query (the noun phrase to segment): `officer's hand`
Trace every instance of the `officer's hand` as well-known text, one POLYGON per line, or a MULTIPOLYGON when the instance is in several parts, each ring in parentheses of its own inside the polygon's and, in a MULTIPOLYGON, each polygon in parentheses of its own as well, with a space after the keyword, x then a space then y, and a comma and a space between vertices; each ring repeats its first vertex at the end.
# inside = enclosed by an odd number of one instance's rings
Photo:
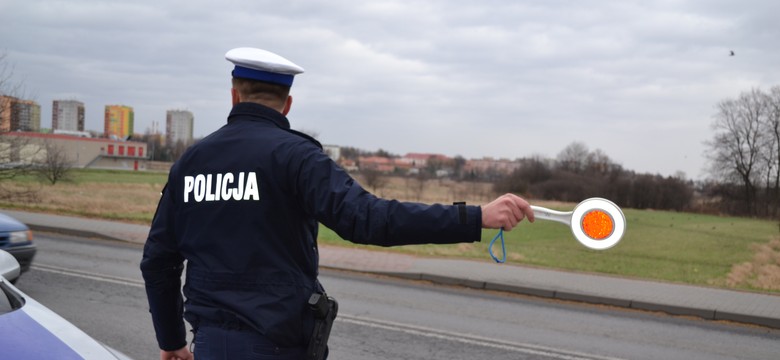
POLYGON ((486 205, 482 206, 482 228, 503 228, 506 232, 515 227, 521 221, 527 217, 530 222, 534 222, 534 214, 529 203, 522 198, 512 194, 505 194, 486 205))
POLYGON ((194 359, 193 355, 190 351, 186 345, 180 349, 173 351, 167 351, 161 350, 160 355, 160 360, 192 360, 194 359))

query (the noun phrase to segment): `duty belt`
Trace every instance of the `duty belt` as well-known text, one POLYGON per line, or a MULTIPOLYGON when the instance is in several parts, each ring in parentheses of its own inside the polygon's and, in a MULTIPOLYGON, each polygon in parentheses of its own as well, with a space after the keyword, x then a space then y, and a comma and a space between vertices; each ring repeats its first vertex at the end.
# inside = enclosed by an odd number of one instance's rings
POLYGON ((249 325, 242 321, 237 319, 230 319, 232 320, 217 321, 205 320, 199 321, 198 326, 215 327, 227 330, 239 331, 244 332, 259 332, 253 326, 249 325))

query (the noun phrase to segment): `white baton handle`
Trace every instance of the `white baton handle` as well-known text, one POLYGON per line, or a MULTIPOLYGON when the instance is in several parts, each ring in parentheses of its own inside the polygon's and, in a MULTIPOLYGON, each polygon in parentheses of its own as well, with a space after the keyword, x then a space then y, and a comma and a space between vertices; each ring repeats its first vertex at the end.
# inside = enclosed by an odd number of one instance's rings
POLYGON ((572 211, 566 212, 558 211, 538 206, 532 206, 531 207, 534 212, 535 219, 540 219, 553 221, 557 222, 562 223, 569 226, 571 225, 572 211))

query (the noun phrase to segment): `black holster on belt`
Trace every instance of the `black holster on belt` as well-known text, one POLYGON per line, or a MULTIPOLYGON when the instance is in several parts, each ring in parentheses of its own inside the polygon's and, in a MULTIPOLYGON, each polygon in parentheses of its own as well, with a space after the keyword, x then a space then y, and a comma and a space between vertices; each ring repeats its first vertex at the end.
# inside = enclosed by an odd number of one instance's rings
POLYGON ((334 298, 330 297, 323 293, 315 293, 311 295, 308 303, 314 314, 315 321, 314 330, 309 343, 306 360, 323 360, 327 351, 327 343, 333 323, 337 315, 338 309, 338 303, 334 298))

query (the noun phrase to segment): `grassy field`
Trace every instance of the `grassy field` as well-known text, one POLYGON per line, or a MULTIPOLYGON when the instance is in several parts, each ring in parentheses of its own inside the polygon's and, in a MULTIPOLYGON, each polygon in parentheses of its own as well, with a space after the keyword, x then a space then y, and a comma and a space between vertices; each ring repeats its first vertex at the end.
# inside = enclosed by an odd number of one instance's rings
MULTIPOLYGON (((623 240, 611 250, 599 252, 587 249, 574 240, 567 226, 540 220, 533 224, 525 222, 513 231, 505 233, 508 263, 523 265, 710 286, 774 292, 780 292, 780 235, 777 222, 764 220, 660 211, 624 209, 627 220, 627 231, 623 240)), ((149 172, 79 170, 73 172, 72 180, 54 185, 39 185, 30 178, 2 186, 38 186, 39 199, 34 202, 0 203, 0 207, 125 221, 148 224, 154 212, 166 174, 149 172)), ((442 181, 427 182, 422 198, 412 197, 407 189, 407 180, 394 179, 376 192, 387 197, 426 202, 449 202, 463 199, 475 204, 485 203, 493 197, 487 184, 464 184, 442 181)), ((491 261, 486 247, 497 231, 484 229, 482 242, 473 244, 407 246, 383 250, 396 251, 423 256, 438 256, 459 257, 491 261)), ((322 244, 380 249, 376 247, 355 245, 343 240, 327 228, 321 228, 319 240, 322 244)), ((537 204, 561 210, 570 210, 574 204, 543 203, 537 204)), ((493 252, 500 256, 500 246, 496 245, 493 252)))
MULTIPOLYGON (((541 220, 533 224, 525 222, 514 230, 505 234, 508 263, 604 274, 719 287, 734 287, 743 289, 780 291, 780 245, 777 225, 770 221, 658 211, 624 209, 628 224, 626 234, 620 243, 607 251, 594 251, 581 246, 572 236, 567 226, 541 220)), ((406 246, 394 250, 418 255, 466 257, 491 261, 487 247, 497 230, 484 230, 482 242, 475 244, 406 246)), ((350 245, 326 228, 320 237, 321 243, 348 246, 350 245)), ((493 252, 500 257, 501 247, 496 242, 493 252)))

